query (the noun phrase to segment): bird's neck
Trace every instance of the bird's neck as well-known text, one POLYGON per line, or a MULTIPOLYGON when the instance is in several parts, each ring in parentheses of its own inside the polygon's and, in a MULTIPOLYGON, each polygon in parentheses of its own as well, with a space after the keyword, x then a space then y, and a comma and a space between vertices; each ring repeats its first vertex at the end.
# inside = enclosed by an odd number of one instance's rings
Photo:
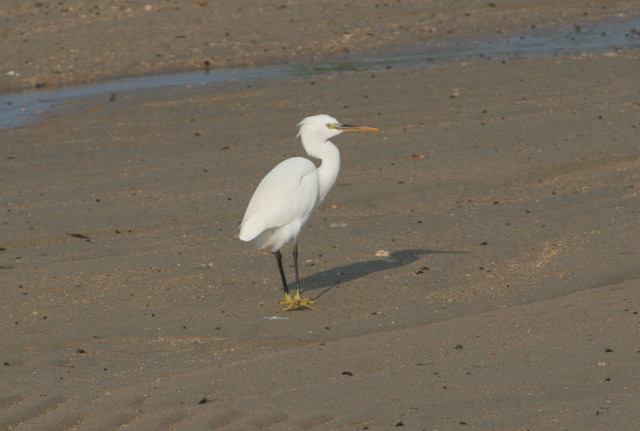
POLYGON ((328 141, 319 146, 313 146, 312 148, 305 146, 306 151, 310 156, 321 160, 321 164, 318 169, 319 187, 319 203, 322 202, 336 181, 340 167, 340 156, 338 148, 333 144, 328 141))

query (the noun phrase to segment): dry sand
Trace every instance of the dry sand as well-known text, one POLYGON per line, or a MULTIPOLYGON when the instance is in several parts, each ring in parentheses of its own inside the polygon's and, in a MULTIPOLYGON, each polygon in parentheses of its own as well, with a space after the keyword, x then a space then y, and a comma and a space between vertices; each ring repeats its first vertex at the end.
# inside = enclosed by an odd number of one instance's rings
MULTIPOLYGON (((636 430, 640 400, 640 277, 638 240, 640 171, 639 50, 588 55, 446 64, 424 69, 359 71, 218 86, 133 91, 76 103, 41 122, 1 131, 0 259, 2 331, 0 341, 0 429, 15 430, 366 430, 636 430), (381 127, 384 133, 338 136, 343 162, 338 183, 300 236, 303 281, 306 295, 317 299, 316 311, 282 312, 274 303, 282 297, 274 258, 234 238, 245 207, 258 180, 282 158, 304 153, 294 139, 297 120, 314 113, 329 113, 344 121, 381 127)), ((604 1, 596 7, 572 1, 457 2, 453 12, 449 2, 403 2, 383 3, 261 3, 262 10, 249 1, 235 9, 254 29, 240 31, 235 13, 217 2, 149 4, 130 2, 130 10, 102 7, 98 16, 88 2, 71 2, 64 13, 57 2, 15 3, 1 20, 16 24, 42 22, 43 33, 4 26, 3 52, 14 64, 2 63, 1 88, 24 88, 40 81, 51 87, 131 74, 156 73, 198 63, 216 50, 222 54, 210 64, 266 63, 290 57, 250 43, 257 37, 302 47, 290 55, 326 56, 338 52, 332 44, 316 45, 319 34, 348 38, 351 51, 387 48, 445 36, 447 27, 464 33, 504 31, 640 12, 633 2, 604 1), (96 46, 109 58, 95 71, 92 57, 70 51, 74 43, 96 46), (294 40, 270 21, 279 12, 299 33, 294 40), (211 46, 205 56, 203 39, 229 31, 229 45, 211 46), (5 74, 37 56, 18 76, 5 74), (166 62, 146 58, 161 49, 166 62), (129 48, 121 46, 133 33, 138 37, 129 48), (322 24, 302 25, 320 15, 322 24), (55 63, 69 68, 54 75, 55 63)))

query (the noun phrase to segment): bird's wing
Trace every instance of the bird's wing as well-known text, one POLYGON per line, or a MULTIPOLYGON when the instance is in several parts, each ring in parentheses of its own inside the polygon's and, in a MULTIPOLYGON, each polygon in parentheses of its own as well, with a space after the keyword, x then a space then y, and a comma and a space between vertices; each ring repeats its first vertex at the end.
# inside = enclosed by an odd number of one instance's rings
POLYGON ((300 157, 295 157, 284 161, 279 164, 263 178, 250 201, 243 220, 240 233, 240 239, 250 241, 266 230, 283 226, 296 221, 303 223, 307 220, 317 203, 318 197, 318 183, 317 168, 310 160, 300 157))

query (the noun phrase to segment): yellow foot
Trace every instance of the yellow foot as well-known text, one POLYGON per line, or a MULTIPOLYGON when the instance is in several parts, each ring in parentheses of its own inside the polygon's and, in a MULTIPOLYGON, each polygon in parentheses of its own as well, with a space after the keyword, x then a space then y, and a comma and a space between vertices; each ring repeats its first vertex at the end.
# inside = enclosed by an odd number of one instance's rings
POLYGON ((285 299, 277 304, 286 306, 283 311, 299 310, 300 309, 307 308, 311 310, 315 309, 310 305, 316 302, 308 298, 301 298, 298 290, 293 298, 289 294, 285 294, 285 299))

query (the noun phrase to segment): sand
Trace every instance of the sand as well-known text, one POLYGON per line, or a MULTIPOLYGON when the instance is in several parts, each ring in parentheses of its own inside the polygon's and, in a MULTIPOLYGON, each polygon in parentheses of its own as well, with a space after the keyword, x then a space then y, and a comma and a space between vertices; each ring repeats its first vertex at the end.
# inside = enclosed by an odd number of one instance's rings
MULTIPOLYGON (((614 50, 603 53, 444 63, 426 68, 384 68, 208 86, 176 87, 118 93, 74 101, 34 123, 1 131, 0 258, 2 334, 0 338, 0 430, 302 430, 575 430, 636 430, 640 397, 640 285, 638 241, 640 170, 638 74, 640 50, 614 50), (341 148, 342 168, 337 184, 304 229, 299 241, 304 294, 317 300, 315 311, 282 312, 276 304, 282 295, 274 258, 235 238, 248 200, 261 177, 282 159, 304 153, 294 136, 301 117, 326 112, 346 122, 381 127, 381 134, 346 134, 333 140, 341 148)), ((232 11, 227 3, 127 3, 129 9, 71 1, 64 12, 59 4, 17 2, 1 13, 4 31, 1 89, 12 90, 95 82, 114 77, 197 69, 208 58, 210 66, 266 64, 397 49, 424 41, 436 45, 457 34, 471 36, 597 21, 640 12, 633 2, 606 1, 596 7, 576 1, 530 2, 435 2, 339 3, 238 3, 232 11), (122 44, 132 33, 140 36, 129 47, 122 44), (239 22, 253 23, 252 31, 239 29, 239 22), (96 47, 92 55, 74 46, 96 47)), ((289 263, 290 246, 282 250, 289 263)))

